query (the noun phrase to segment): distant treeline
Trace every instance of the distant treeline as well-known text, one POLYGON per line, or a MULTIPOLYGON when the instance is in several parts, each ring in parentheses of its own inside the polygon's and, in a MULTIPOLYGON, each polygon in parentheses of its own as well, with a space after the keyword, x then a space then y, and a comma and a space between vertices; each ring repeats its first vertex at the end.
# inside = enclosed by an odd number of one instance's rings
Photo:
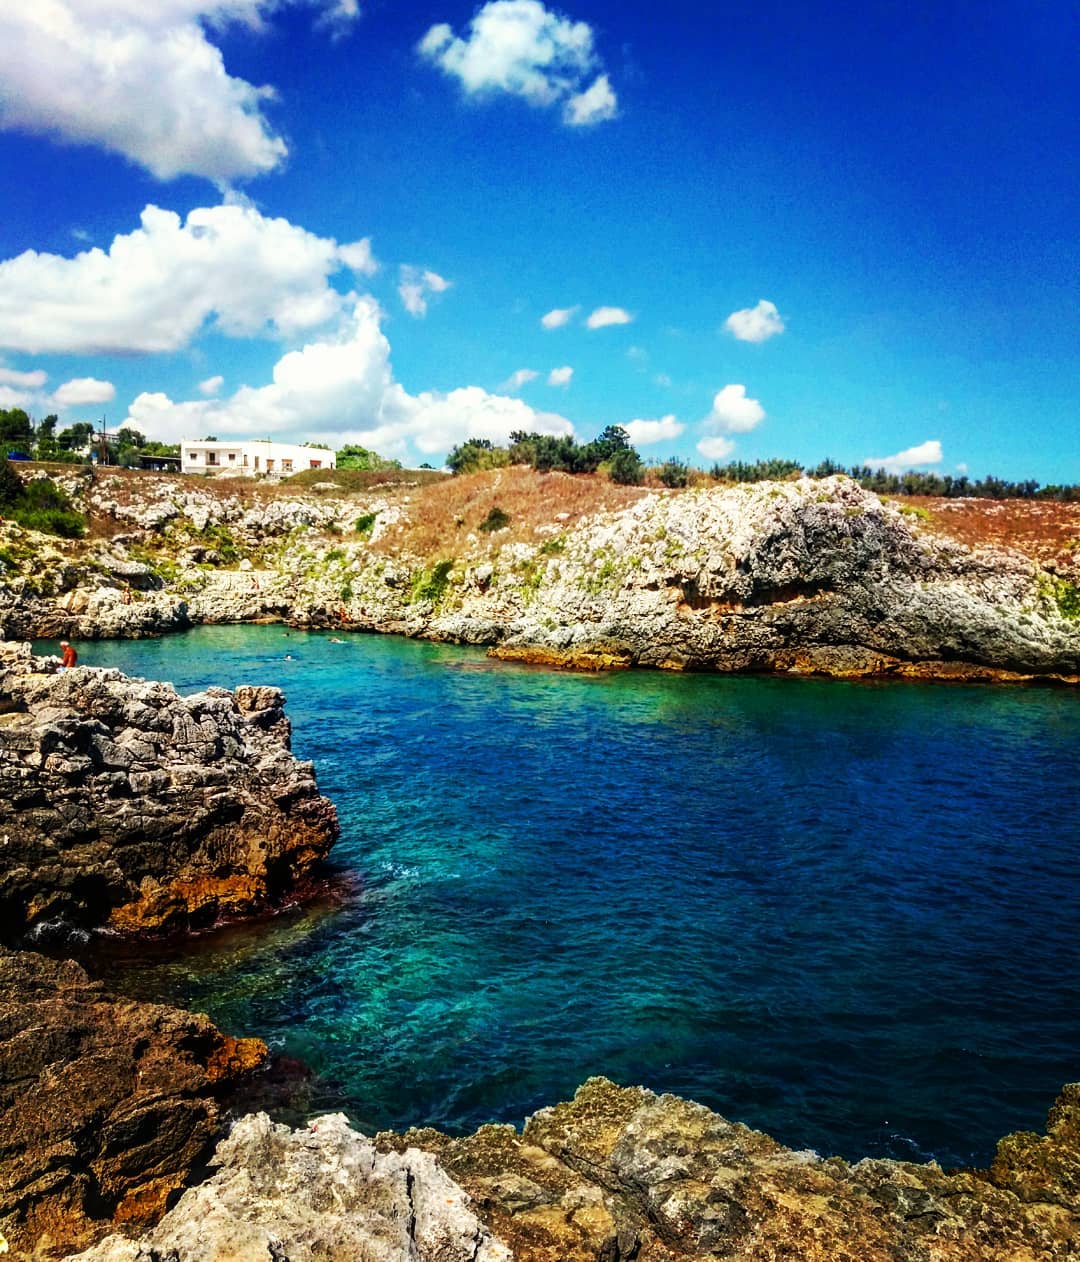
POLYGON ((929 472, 909 471, 901 474, 891 473, 883 468, 873 469, 867 465, 847 467, 828 459, 813 467, 806 468, 792 460, 770 459, 751 463, 739 462, 713 466, 709 474, 715 481, 752 482, 782 479, 803 474, 816 479, 839 474, 849 476, 867 490, 883 494, 944 497, 974 497, 1000 499, 1032 499, 1080 502, 1080 485, 1042 485, 1034 480, 1013 482, 992 476, 974 480, 965 475, 953 476, 929 472))
POLYGON ((447 459, 447 466, 455 475, 518 464, 531 466, 540 471, 561 471, 571 473, 592 473, 602 469, 615 483, 638 485, 644 480, 645 468, 636 450, 631 446, 627 432, 620 426, 608 426, 597 438, 587 443, 580 443, 570 436, 557 436, 517 431, 510 433, 510 447, 495 446, 487 439, 471 439, 453 448, 447 459))

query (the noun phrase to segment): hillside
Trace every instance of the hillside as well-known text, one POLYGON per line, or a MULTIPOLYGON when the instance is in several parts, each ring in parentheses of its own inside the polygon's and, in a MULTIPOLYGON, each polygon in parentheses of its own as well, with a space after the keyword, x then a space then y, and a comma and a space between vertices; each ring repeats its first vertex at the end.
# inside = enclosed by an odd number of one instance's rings
POLYGON ((196 623, 280 619, 301 625, 382 631, 493 646, 500 654, 556 664, 981 678, 1080 675, 1080 505, 1052 502, 881 498, 844 477, 671 489, 616 486, 602 478, 513 467, 451 478, 430 472, 337 473, 276 484, 171 476, 110 469, 33 469, 53 474, 88 523, 83 539, 62 539, 0 522, 0 629, 7 638, 156 634, 196 623))

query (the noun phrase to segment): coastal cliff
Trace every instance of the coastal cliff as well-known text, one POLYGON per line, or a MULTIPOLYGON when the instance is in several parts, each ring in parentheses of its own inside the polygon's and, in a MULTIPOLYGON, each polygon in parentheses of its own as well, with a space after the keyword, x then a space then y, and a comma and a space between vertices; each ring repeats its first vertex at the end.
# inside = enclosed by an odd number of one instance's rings
POLYGON ((674 1262, 678 1259, 729 1259, 735 1262, 1014 1262, 1073 1257, 1080 1248, 1080 1203, 1075 1176, 1080 1150, 1080 1087, 1067 1088, 1050 1115, 1049 1134, 1006 1137, 990 1172, 944 1173, 938 1166, 869 1159, 856 1163, 795 1151, 689 1101, 593 1078, 568 1102, 532 1115, 521 1133, 508 1126, 489 1126, 459 1140, 423 1130, 365 1140, 338 1115, 317 1119, 296 1133, 259 1115, 244 1118, 217 1150, 208 1181, 190 1190, 140 1242, 114 1235, 80 1256, 83 1262, 140 1262, 161 1257, 196 1262, 373 1258, 430 1262, 624 1262, 674 1262))
POLYGON ((312 766, 292 757, 283 695, 275 688, 212 689, 183 698, 170 685, 128 678, 118 671, 81 667, 62 671, 54 658, 33 657, 28 646, 0 645, 0 833, 4 837, 0 870, 0 933, 7 942, 67 928, 101 928, 130 933, 162 932, 206 926, 220 918, 254 912, 286 897, 327 852, 338 832, 335 808, 318 793, 312 766))
POLYGON ((0 552, 10 563, 0 575, 0 628, 9 637, 147 635, 201 623, 280 619, 304 626, 376 631, 483 645, 514 659, 585 668, 637 665, 673 669, 992 679, 1075 679, 1080 676, 1080 505, 1018 505, 1020 514, 1058 513, 1046 541, 993 502, 979 506, 988 538, 962 537, 961 522, 975 511, 966 502, 929 509, 884 499, 841 477, 671 491, 616 487, 597 479, 511 468, 418 486, 400 484, 351 491, 332 482, 303 487, 203 482, 106 471, 71 477, 70 494, 89 516, 95 537, 88 541, 44 541, 5 523, 0 552), (1006 517, 1014 529, 993 531, 1006 517))

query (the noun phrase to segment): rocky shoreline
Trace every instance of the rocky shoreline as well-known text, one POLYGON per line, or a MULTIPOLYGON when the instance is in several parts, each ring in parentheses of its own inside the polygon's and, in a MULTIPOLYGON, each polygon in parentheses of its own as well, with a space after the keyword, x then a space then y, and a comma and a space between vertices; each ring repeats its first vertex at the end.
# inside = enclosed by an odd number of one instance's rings
MULTIPOLYGON (((697 1258, 942 1262, 1080 1257, 1080 1085, 1065 1087, 1043 1135, 1006 1136, 989 1171, 942 1172, 937 1166, 801 1154, 689 1101, 591 1079, 570 1102, 536 1113, 521 1131, 494 1125, 457 1140, 428 1130, 364 1139, 340 1117, 317 1119, 295 1133, 260 1116, 232 1117, 234 1092, 263 1069, 267 1050, 257 1039, 230 1039, 202 1016, 110 996, 76 964, 0 946, 0 1251, 31 1259, 85 1252, 88 1262, 421 1259, 437 1262, 661 1262, 697 1258)), ((114 481, 78 474, 73 491, 100 528, 91 542, 56 543, 1 524, 0 628, 8 637, 160 634, 198 623, 270 619, 486 644, 505 657, 589 670, 629 667, 1078 682, 1080 623, 1071 611, 1071 580, 1013 551, 972 548, 923 530, 915 519, 842 478, 637 498, 605 511, 557 515, 521 539, 480 539, 464 515, 454 556, 420 548, 412 519, 432 507, 382 491, 346 499, 335 492, 257 502, 168 480, 140 481, 124 501, 114 481)), ((34 657, 25 644, 0 645, 0 937, 9 947, 101 930, 138 936, 188 931, 271 907, 304 886, 338 833, 334 806, 319 795, 311 766, 292 758, 281 692, 272 688, 216 689, 183 699, 168 685, 34 657)), ((500 487, 490 479, 477 490, 476 516, 500 487)))
POLYGON ((101 536, 88 544, 30 539, 9 523, 0 528, 0 554, 13 562, 0 576, 0 632, 8 639, 158 635, 197 624, 280 620, 301 626, 381 632, 487 646, 500 656, 571 668, 649 667, 659 669, 1075 683, 1080 679, 1080 562, 1076 548, 1047 555, 996 545, 969 546, 950 535, 944 513, 928 524, 929 511, 882 499, 843 477, 661 492, 634 491, 612 508, 583 479, 516 468, 418 488, 386 487, 348 494, 331 483, 259 499, 259 488, 120 474, 71 475, 68 489, 101 536), (496 503, 541 507, 504 514, 512 525, 485 533, 480 510, 496 503))

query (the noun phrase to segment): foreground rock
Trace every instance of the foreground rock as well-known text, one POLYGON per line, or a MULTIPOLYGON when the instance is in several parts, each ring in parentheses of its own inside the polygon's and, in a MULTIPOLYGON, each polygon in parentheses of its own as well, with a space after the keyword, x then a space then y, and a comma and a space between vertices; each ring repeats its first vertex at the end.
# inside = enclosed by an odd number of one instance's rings
POLYGON ((82 1256, 83 1262, 139 1262, 168 1257, 181 1262, 315 1262, 509 1262, 510 1253, 479 1221, 462 1189, 449 1178, 431 1154, 412 1149, 401 1153, 376 1151, 373 1142, 351 1130, 342 1114, 324 1117, 295 1133, 259 1114, 244 1118, 220 1145, 213 1161, 218 1170, 208 1182, 186 1194, 160 1226, 139 1242, 114 1236, 82 1256))
POLYGON ((150 1225, 164 1212, 169 1195, 183 1185, 221 1131, 223 1096, 263 1061, 267 1048, 257 1039, 229 1039, 203 1017, 165 1007, 111 998, 73 962, 57 962, 29 952, 11 953, 0 948, 0 1231, 17 1257, 86 1245, 102 1235, 112 1221, 134 1231, 150 1225))
POLYGON ((845 1161, 787 1149, 772 1139, 681 1099, 592 1078, 570 1102, 536 1113, 520 1135, 510 1126, 489 1126, 466 1138, 452 1139, 429 1130, 378 1136, 374 1147, 334 1115, 292 1134, 259 1116, 246 1118, 217 1150, 215 1177, 186 1195, 140 1243, 114 1236, 83 1256, 83 1262, 244 1262, 367 1259, 493 1259, 511 1256, 521 1262, 673 1262, 677 1259, 730 1259, 734 1262, 1046 1262, 1080 1255, 1079 1086, 1068 1087, 1051 1115, 1049 1136, 1017 1135, 1002 1141, 992 1172, 945 1174, 939 1167, 883 1160, 845 1161))
POLYGON ((42 929, 107 927, 120 932, 162 932, 207 925, 220 918, 260 910, 292 892, 328 850, 338 832, 334 806, 318 794, 313 768, 291 756, 282 693, 274 688, 213 689, 184 698, 169 685, 128 678, 114 670, 79 668, 59 673, 55 659, 33 657, 26 646, 3 645, 0 656, 0 936, 10 942, 42 929))

